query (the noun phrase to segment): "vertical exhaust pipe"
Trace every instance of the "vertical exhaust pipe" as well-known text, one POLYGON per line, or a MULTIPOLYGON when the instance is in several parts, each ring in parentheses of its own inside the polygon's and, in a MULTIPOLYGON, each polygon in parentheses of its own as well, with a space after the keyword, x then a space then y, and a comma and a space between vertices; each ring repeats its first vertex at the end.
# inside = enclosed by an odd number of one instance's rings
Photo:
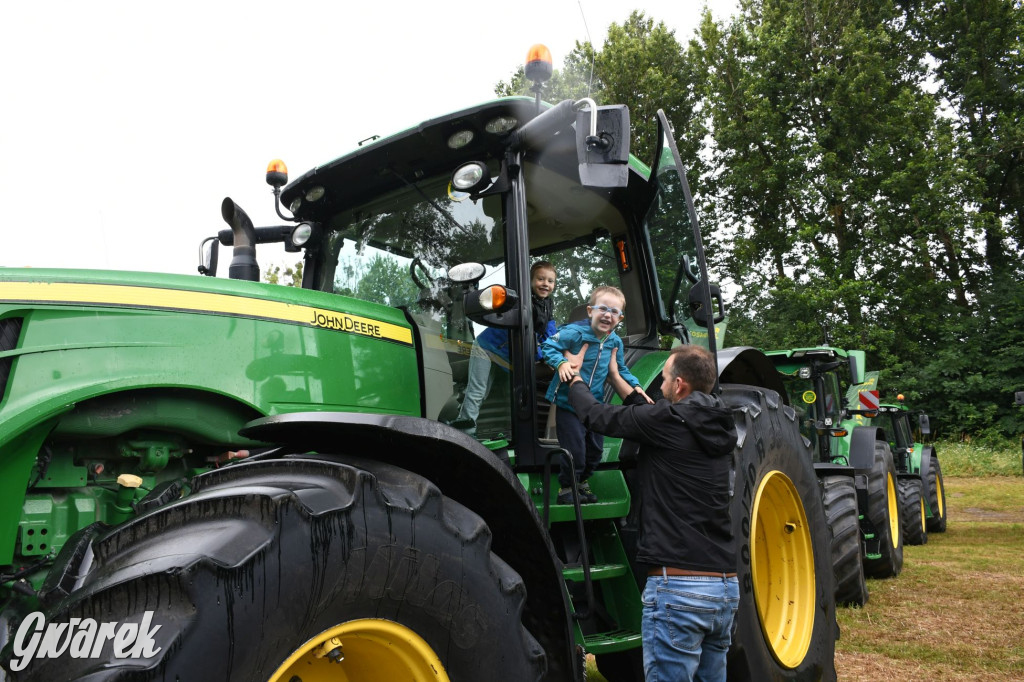
POLYGON ((222 217, 232 230, 233 240, 233 255, 228 274, 230 278, 251 281, 259 281, 260 272, 255 253, 256 237, 254 228, 251 220, 241 207, 237 205, 228 197, 222 201, 222 217))

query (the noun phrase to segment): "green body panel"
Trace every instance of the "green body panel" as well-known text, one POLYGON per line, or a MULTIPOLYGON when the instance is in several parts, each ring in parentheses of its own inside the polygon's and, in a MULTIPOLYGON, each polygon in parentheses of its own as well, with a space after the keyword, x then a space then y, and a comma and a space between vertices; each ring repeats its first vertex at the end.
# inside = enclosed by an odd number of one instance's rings
MULTIPOLYGON (((0 479, 5 490, 0 508, 0 564, 10 563, 21 516, 23 534, 44 512, 22 513, 21 502, 40 445, 51 430, 86 449, 89 439, 116 437, 120 433, 150 424, 188 435, 192 441, 248 446, 254 443, 237 436, 237 428, 250 418, 283 412, 329 410, 420 415, 419 369, 409 325, 399 310, 325 293, 249 282, 174 275, 36 270, 0 270, 0 318, 18 317, 23 320, 19 345, 2 355, 13 360, 0 407, 0 479), (148 399, 121 403, 110 396, 145 391, 148 399), (382 329, 394 338, 374 337, 382 329), (188 398, 171 398, 184 390, 188 398)), ((157 438, 151 443, 125 444, 137 461, 125 469, 137 473, 164 469, 175 456, 175 444, 157 438)), ((86 485, 84 461, 49 469, 39 486, 77 489, 86 485)), ((60 519, 76 514, 77 502, 50 513, 53 550, 67 537, 60 519)), ((96 503, 97 520, 111 520, 109 504, 96 503)))
MULTIPOLYGON (((39 281, 118 285, 103 293, 103 302, 70 304, 5 302, 5 284, 27 280, 26 271, 0 270, 0 317, 21 316, 25 322, 19 347, 7 353, 14 358, 9 384, 0 407, 0 442, 8 440, 33 424, 62 411, 63 406, 106 393, 141 387, 161 386, 199 389, 234 398, 263 414, 315 409, 419 415, 417 363, 413 345, 273 318, 277 310, 261 310, 261 301, 281 302, 298 313, 315 309, 372 319, 410 329, 398 310, 323 293, 257 283, 183 276, 137 274, 113 273, 32 270, 31 278, 39 281), (223 313, 212 310, 175 310, 177 292, 200 292, 230 296, 253 312, 223 313), (169 291, 167 307, 148 309, 128 308, 117 302, 123 284, 169 291), (359 374, 346 369, 359 364, 359 374)), ((217 304, 217 300, 199 300, 189 305, 217 304)))

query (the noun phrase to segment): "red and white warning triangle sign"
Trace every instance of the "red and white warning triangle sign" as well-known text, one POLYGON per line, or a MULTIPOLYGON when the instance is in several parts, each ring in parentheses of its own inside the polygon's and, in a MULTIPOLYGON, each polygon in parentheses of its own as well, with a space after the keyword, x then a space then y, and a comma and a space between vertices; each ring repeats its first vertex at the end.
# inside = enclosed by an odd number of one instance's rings
POLYGON ((879 407, 880 401, 879 390, 861 390, 859 393, 860 408, 865 411, 876 412, 879 407))

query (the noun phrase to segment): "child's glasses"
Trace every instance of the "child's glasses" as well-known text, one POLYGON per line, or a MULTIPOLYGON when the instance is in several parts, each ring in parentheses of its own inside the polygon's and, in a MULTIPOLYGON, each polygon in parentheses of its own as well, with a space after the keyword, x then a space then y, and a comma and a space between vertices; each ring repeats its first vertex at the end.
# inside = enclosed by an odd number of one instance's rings
POLYGON ((591 309, 598 311, 603 314, 606 313, 610 313, 612 316, 617 317, 622 316, 623 311, 617 308, 611 307, 601 304, 599 305, 591 306, 591 309))

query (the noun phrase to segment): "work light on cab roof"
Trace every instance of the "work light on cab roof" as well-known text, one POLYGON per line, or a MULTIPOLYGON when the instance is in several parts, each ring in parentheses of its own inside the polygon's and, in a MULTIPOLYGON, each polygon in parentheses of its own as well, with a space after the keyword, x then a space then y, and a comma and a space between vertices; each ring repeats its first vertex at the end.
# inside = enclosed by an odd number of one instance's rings
POLYGON ((491 181, 489 173, 486 166, 483 162, 475 161, 463 165, 456 170, 451 180, 452 188, 457 191, 472 194, 476 193, 489 186, 491 181))

